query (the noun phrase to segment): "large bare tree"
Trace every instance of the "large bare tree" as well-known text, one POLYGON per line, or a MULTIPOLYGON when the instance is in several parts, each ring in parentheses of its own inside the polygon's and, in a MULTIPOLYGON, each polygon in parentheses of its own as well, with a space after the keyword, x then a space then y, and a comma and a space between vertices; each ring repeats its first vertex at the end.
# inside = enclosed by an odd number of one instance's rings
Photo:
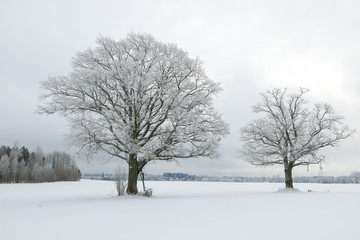
POLYGON ((49 77, 46 81, 41 82, 41 87, 47 91, 41 97, 43 102, 39 108, 40 113, 61 115, 69 121, 71 128, 70 142, 81 148, 81 152, 91 156, 98 151, 102 151, 127 162, 129 166, 129 172, 127 194, 137 194, 137 177, 147 163, 153 160, 162 160, 169 161, 174 159, 204 157, 216 157, 219 142, 228 132, 228 127, 221 117, 215 110, 213 104, 213 96, 221 91, 220 85, 209 78, 205 73, 202 63, 198 58, 192 59, 187 53, 173 44, 164 44, 156 41, 152 36, 145 34, 130 34, 124 39, 117 41, 104 37, 98 37, 96 48, 77 53, 73 60, 73 70, 68 76, 49 77))
POLYGON ((252 164, 262 166, 283 165, 285 174, 285 182, 286 188, 293 188, 292 171, 294 167, 315 164, 320 164, 326 157, 320 154, 320 150, 325 147, 332 146, 336 146, 340 141, 349 137, 355 131, 350 129, 342 123, 343 117, 337 114, 329 104, 317 104, 310 111, 307 107, 307 103, 304 98, 304 94, 309 90, 301 88, 298 93, 288 93, 286 89, 273 89, 262 94, 262 102, 252 107, 253 112, 263 114, 262 118, 251 122, 244 127, 240 129, 241 139, 243 145, 240 151, 242 157, 252 164))

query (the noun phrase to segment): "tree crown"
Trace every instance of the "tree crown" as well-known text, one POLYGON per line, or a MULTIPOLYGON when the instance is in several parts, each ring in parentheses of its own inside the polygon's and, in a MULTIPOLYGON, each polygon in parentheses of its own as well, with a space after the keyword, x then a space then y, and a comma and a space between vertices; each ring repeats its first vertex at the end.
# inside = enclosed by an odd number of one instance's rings
POLYGON ((80 147, 82 152, 91 155, 100 150, 104 151, 113 156, 128 160, 129 154, 135 154, 139 157, 140 161, 147 162, 151 160, 171 160, 175 158, 186 158, 202 156, 213 157, 217 155, 216 148, 220 139, 228 133, 227 125, 213 107, 213 96, 221 91, 220 84, 212 80, 206 75, 201 61, 197 58, 193 59, 189 57, 188 53, 180 49, 175 44, 164 44, 156 41, 152 36, 145 34, 129 34, 127 38, 117 41, 104 37, 98 37, 96 48, 77 53, 73 60, 73 71, 67 76, 50 77, 45 81, 41 82, 41 87, 48 91, 40 97, 45 103, 39 107, 39 112, 49 114, 57 113, 69 119, 72 133, 69 137, 70 142, 80 147))
POLYGON ((278 164, 289 164, 292 166, 318 164, 322 162, 325 157, 318 152, 323 148, 329 146, 335 146, 342 140, 347 138, 355 132, 342 123, 343 117, 335 113, 331 105, 327 104, 317 104, 311 109, 307 109, 307 103, 303 96, 309 91, 306 89, 300 88, 298 93, 288 93, 286 89, 279 89, 277 88, 262 94, 262 102, 252 107, 254 113, 263 113, 265 117, 252 121, 240 130, 243 147, 240 152, 243 157, 252 164, 264 166, 278 164))

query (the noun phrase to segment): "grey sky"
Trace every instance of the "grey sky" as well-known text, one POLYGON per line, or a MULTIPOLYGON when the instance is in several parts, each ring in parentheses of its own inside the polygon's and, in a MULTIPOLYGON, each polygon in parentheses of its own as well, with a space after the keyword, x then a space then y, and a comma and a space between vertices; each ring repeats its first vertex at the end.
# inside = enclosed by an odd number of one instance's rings
MULTIPOLYGON (((71 69, 71 59, 77 51, 93 47, 97 36, 102 35, 120 39, 130 32, 144 32, 152 34, 158 41, 175 43, 194 57, 198 56, 204 61, 207 73, 213 79, 222 83, 223 92, 216 100, 216 106, 230 126, 231 133, 222 143, 220 151, 222 155, 219 160, 202 159, 181 161, 177 163, 152 163, 144 170, 150 173, 160 173, 166 171, 216 175, 265 175, 282 174, 281 168, 255 168, 237 158, 239 128, 257 116, 252 113, 250 106, 260 101, 259 93, 275 87, 286 87, 296 90, 299 86, 311 89, 306 98, 312 103, 320 101, 332 104, 337 112, 345 116, 347 125, 360 130, 360 57, 360 14, 360 2, 354 1, 198 1, 191 0, 179 1, 91 1, 87 0, 77 1, 18 1, 2 0, 0 4, 0 144, 12 145, 16 142, 34 149, 37 145, 42 146, 45 152, 56 150, 66 150, 63 141, 67 132, 66 121, 57 116, 41 116, 34 114, 41 91, 38 82, 50 76, 67 74, 71 69)), ((352 138, 343 142, 338 148, 325 150, 327 161, 324 165, 324 175, 342 175, 360 169, 359 152, 360 146, 359 133, 352 138)), ((111 168, 119 163, 114 159, 108 164, 78 162, 83 172, 94 172, 99 171, 112 172, 111 168)), ((308 173, 305 167, 295 170, 296 175, 319 175, 318 167, 312 167, 308 173)))

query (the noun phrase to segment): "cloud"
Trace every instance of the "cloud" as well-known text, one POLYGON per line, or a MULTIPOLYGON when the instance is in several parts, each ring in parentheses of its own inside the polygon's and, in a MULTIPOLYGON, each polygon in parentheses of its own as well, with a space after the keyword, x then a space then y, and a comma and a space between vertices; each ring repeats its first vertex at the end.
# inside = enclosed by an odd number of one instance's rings
MULTIPOLYGON (((322 101, 331 103, 339 113, 344 115, 351 126, 359 128, 360 116, 360 86, 359 77, 360 33, 358 29, 360 22, 360 16, 357 11, 360 6, 358 1, 184 1, 84 1, 39 1, 1 1, 0 6, 1 53, 0 58, 1 72, 0 105, 1 111, 0 144, 12 145, 16 140, 22 145, 43 146, 45 151, 66 149, 62 141, 67 132, 66 121, 59 117, 38 116, 34 114, 40 92, 38 82, 44 80, 49 76, 66 75, 71 69, 71 59, 77 51, 84 50, 95 45, 95 39, 99 34, 118 39, 123 38, 129 31, 151 33, 158 41, 175 43, 193 56, 199 56, 205 63, 207 74, 213 79, 221 82, 224 90, 216 99, 216 106, 230 125, 231 134, 222 143, 220 150, 222 156, 220 160, 205 160, 181 161, 180 166, 172 164, 153 164, 148 169, 153 172, 170 171, 237 174, 271 174, 271 170, 255 168, 247 165, 236 157, 236 149, 240 147, 238 140, 238 129, 256 116, 249 107, 261 101, 259 93, 274 87, 287 87, 295 89, 300 86, 310 88, 308 95, 310 102, 322 101)), ((359 142, 357 136, 353 140, 344 142, 341 147, 328 151, 332 173, 337 174, 336 168, 343 168, 338 174, 360 168, 360 164, 354 160, 358 157, 359 142), (345 161, 341 156, 344 150, 347 154, 345 161)), ((93 167, 89 166, 85 169, 101 169, 95 160, 93 167)), ((105 169, 111 170, 113 165, 109 164, 105 169)))

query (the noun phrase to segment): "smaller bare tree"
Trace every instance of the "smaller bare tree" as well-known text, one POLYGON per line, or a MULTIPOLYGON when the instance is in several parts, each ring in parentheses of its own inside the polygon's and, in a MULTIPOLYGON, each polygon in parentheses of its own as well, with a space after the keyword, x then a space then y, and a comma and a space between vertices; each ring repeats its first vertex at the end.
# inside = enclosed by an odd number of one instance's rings
POLYGON ((274 89, 262 94, 263 100, 260 104, 253 106, 253 112, 263 114, 262 118, 252 121, 240 130, 243 145, 240 152, 243 158, 254 165, 262 166, 283 165, 284 167, 286 188, 293 188, 292 171, 294 167, 301 166, 308 166, 312 164, 320 164, 326 157, 318 153, 321 149, 329 146, 334 147, 342 140, 347 138, 355 132, 342 123, 343 117, 335 113, 334 109, 328 104, 316 104, 312 110, 308 110, 304 96, 309 90, 301 88, 297 94, 288 94, 286 89, 274 89))
POLYGON ((115 171, 115 178, 114 178, 117 191, 118 195, 119 196, 120 196, 124 195, 127 185, 127 173, 126 175, 125 170, 120 167, 117 167, 115 171))

